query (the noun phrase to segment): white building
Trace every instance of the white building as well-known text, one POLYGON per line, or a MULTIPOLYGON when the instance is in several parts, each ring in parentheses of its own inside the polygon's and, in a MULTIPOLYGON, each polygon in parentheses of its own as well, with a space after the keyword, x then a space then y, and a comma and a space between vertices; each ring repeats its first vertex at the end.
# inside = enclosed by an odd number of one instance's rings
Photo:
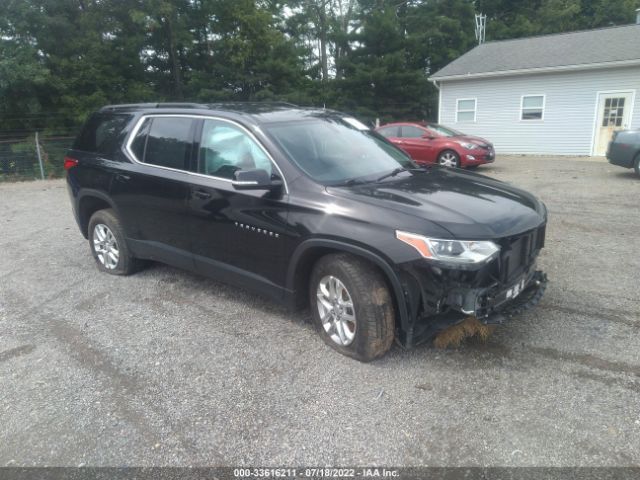
POLYGON ((601 29, 485 43, 474 48, 433 75, 430 79, 439 89, 439 122, 468 134, 481 136, 493 142, 498 153, 604 156, 612 131, 624 128, 640 128, 640 24, 601 29))

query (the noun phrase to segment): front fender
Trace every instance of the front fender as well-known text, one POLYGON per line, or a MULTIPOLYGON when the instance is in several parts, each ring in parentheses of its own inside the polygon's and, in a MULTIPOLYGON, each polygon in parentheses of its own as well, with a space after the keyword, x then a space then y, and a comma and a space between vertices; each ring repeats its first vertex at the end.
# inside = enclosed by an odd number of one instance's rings
POLYGON ((401 342, 404 346, 410 344, 413 330, 413 321, 408 311, 404 290, 397 273, 382 255, 357 245, 342 240, 319 238, 305 240, 300 243, 294 251, 288 269, 286 279, 286 286, 288 291, 295 291, 296 283, 296 273, 304 258, 311 250, 321 248, 350 253, 365 258, 381 269, 390 284, 397 308, 399 318, 400 332, 402 336, 401 342))

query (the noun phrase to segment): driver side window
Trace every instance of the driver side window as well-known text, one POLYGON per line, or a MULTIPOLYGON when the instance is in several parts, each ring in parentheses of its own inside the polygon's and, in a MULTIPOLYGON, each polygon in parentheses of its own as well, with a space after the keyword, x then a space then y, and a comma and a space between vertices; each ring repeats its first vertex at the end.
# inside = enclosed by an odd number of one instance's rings
POLYGON ((272 175, 272 163, 260 146, 242 129, 230 123, 218 120, 207 119, 204 122, 200 144, 198 167, 198 172, 204 174, 232 180, 236 171, 242 170, 261 169, 272 175))

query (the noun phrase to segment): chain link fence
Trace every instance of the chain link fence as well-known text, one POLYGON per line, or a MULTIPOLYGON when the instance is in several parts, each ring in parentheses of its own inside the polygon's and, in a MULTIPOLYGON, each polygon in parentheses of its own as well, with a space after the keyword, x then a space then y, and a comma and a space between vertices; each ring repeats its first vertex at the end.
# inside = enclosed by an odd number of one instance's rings
POLYGON ((63 173, 63 160, 65 153, 70 147, 74 140, 74 136, 47 136, 35 132, 29 136, 17 139, 0 139, 0 182, 40 179, 47 179, 61 177, 63 173))

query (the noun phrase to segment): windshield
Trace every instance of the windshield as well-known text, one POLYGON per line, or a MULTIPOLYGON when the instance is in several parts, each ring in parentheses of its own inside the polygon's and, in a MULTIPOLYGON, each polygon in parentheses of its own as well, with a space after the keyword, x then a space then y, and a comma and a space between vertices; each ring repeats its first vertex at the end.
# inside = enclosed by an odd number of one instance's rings
POLYGON ((459 136, 463 135, 464 134, 460 132, 444 126, 437 124, 429 124, 428 127, 431 130, 437 133, 442 136, 448 137, 459 136))
POLYGON ((339 119, 326 117, 308 121, 279 123, 265 128, 295 164, 314 180, 325 185, 337 185, 357 181, 371 181, 398 168, 414 168, 415 166, 409 157, 378 134, 369 130, 365 130, 352 123, 339 119))

